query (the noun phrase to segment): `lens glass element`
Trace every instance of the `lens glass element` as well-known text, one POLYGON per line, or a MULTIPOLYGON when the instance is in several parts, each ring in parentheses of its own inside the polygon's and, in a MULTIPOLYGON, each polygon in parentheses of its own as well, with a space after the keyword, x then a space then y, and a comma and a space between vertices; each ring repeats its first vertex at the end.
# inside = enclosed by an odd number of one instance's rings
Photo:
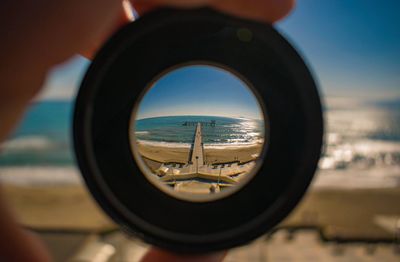
POLYGON ((268 126, 260 103, 247 81, 236 73, 218 66, 202 64, 176 67, 162 74, 151 83, 142 97, 133 110, 129 132, 132 151, 143 173, 150 182, 159 189, 177 198, 189 201, 210 201, 219 199, 235 192, 248 182, 256 172, 259 165, 259 161, 266 143, 268 126))

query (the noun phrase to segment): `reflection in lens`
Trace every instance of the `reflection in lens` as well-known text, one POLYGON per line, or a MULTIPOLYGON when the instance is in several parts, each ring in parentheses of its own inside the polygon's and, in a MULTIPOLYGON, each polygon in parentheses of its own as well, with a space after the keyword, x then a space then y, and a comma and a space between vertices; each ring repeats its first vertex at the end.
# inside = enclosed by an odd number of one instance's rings
POLYGON ((262 150, 265 138, 263 113, 257 99, 244 82, 230 72, 217 67, 205 65, 192 65, 178 68, 165 74, 155 81, 140 102, 132 118, 132 126, 130 132, 132 146, 137 158, 142 158, 140 162, 147 167, 142 169, 145 176, 160 189, 176 197, 187 200, 201 199, 205 201, 216 199, 224 196, 223 192, 233 192, 250 179, 262 150))

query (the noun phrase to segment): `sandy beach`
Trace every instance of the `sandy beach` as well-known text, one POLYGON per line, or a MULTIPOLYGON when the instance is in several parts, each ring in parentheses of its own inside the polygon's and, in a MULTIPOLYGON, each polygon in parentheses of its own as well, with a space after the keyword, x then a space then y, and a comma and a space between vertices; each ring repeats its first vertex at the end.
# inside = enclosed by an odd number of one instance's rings
MULTIPOLYGON (((255 145, 221 146, 216 147, 204 145, 205 158, 205 162, 210 164, 219 163, 224 163, 237 161, 244 163, 252 160, 259 155, 262 149, 262 144, 253 144, 255 145)), ((182 147, 164 146, 155 144, 143 143, 139 142, 137 145, 140 153, 145 159, 161 163, 167 163, 172 162, 185 164, 188 160, 190 148, 189 146, 185 147, 181 146, 182 147)))
MULTIPOLYGON (((352 173, 336 171, 335 174, 319 173, 305 197, 288 218, 279 225, 283 227, 315 227, 320 229, 324 236, 328 238, 373 239, 393 239, 393 232, 386 230, 375 220, 383 216, 400 218, 400 206, 398 202, 400 195, 399 175, 396 169, 383 180, 382 174, 369 173, 364 176, 352 173), (374 177, 380 177, 380 184, 374 177), (355 185, 350 188, 348 184, 355 185)), ((0 168, 0 180, 3 192, 7 197, 21 223, 27 227, 39 230, 84 231, 98 232, 107 231, 115 227, 94 201, 80 179, 78 170, 74 169, 44 168, 0 168), (63 172, 67 172, 70 182, 60 176, 63 172), (59 183, 54 183, 55 179, 59 179, 59 183)))
MULTIPOLYGON (((21 224, 38 232, 51 250, 57 261, 66 261, 65 257, 70 257, 86 243, 87 236, 97 233, 103 233, 118 228, 101 210, 92 198, 83 184, 78 170, 74 168, 46 168, 42 167, 32 168, 17 168, 0 168, 0 180, 3 191, 21 224)), ((307 194, 296 208, 277 228, 287 228, 291 233, 293 228, 315 228, 326 239, 330 240, 341 239, 345 241, 348 239, 370 241, 394 241, 393 220, 400 218, 400 207, 397 202, 400 196, 399 169, 389 172, 381 173, 381 169, 361 174, 337 171, 331 173, 319 172, 307 194)), ((282 255, 295 254, 297 258, 301 249, 291 249, 291 254, 283 247, 297 243, 296 240, 286 241, 275 245, 275 236, 266 243, 273 246, 271 255, 282 255)), ((318 240, 320 236, 315 233, 315 239, 311 244, 317 241, 313 248, 326 248, 327 244, 318 240)), ((382 253, 386 259, 381 261, 397 261, 398 257, 393 259, 387 259, 389 252, 382 253)), ((122 241, 121 245, 126 246, 128 241, 122 241)), ((137 249, 128 250, 137 253, 137 249)), ((242 255, 249 256, 249 251, 242 255)), ((303 234, 295 236, 301 238, 303 234)), ((310 241, 303 244, 309 245, 310 241)), ((132 258, 130 251, 128 256, 132 258)))

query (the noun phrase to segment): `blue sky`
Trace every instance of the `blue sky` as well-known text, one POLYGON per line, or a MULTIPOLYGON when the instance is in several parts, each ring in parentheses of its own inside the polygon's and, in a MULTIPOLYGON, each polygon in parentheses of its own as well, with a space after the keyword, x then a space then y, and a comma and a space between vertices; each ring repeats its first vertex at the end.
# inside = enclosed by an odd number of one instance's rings
MULTIPOLYGON (((296 8, 290 16, 277 24, 278 29, 293 43, 307 61, 315 76, 323 93, 329 96, 344 95, 348 96, 387 97, 400 97, 400 17, 398 13, 400 9, 400 1, 396 0, 377 1, 373 0, 322 0, 316 1, 298 0, 296 8)), ((72 99, 75 95, 78 84, 89 62, 82 58, 75 58, 67 63, 56 68, 49 77, 44 92, 40 95, 40 99, 72 99)))
POLYGON ((235 117, 243 117, 255 119, 262 119, 262 114, 256 98, 241 80, 232 74, 220 68, 203 65, 187 66, 179 68, 164 75, 157 81, 153 85, 143 98, 139 107, 137 119, 160 116, 185 115, 205 115, 235 117))
POLYGON ((299 0, 296 9, 287 19, 278 24, 279 28, 303 54, 312 68, 325 94, 332 95, 342 94, 347 95, 400 96, 400 1, 396 0, 377 1, 373 0, 321 0, 315 1, 299 0))

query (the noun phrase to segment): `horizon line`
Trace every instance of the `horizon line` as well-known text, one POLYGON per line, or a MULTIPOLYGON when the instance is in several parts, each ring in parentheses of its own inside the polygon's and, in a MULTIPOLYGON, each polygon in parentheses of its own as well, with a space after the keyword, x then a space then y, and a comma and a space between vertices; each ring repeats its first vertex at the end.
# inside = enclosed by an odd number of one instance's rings
POLYGON ((230 116, 206 115, 194 115, 188 114, 190 115, 168 115, 156 116, 146 117, 135 119, 135 121, 139 121, 140 120, 156 118, 171 117, 185 117, 196 116, 213 117, 225 118, 240 119, 258 120, 262 120, 264 119, 254 118, 246 117, 242 116, 236 117, 230 116))

